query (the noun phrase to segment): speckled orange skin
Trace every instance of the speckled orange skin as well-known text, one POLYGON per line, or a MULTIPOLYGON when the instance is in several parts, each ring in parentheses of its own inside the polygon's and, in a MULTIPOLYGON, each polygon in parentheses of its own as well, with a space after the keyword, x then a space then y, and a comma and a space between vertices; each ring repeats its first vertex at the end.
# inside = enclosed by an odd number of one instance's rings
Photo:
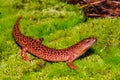
POLYGON ((83 54, 96 42, 96 38, 92 37, 87 38, 81 41, 70 47, 63 49, 56 49, 50 48, 42 44, 42 40, 35 40, 27 36, 25 36, 20 32, 19 27, 19 22, 22 17, 19 17, 16 21, 16 23, 14 25, 13 34, 16 41, 22 48, 21 54, 23 59, 27 61, 29 61, 28 57, 26 55, 26 51, 27 51, 36 56, 43 59, 43 60, 52 61, 67 61, 68 66, 72 69, 77 69, 77 66, 74 66, 72 63, 72 62, 83 54))

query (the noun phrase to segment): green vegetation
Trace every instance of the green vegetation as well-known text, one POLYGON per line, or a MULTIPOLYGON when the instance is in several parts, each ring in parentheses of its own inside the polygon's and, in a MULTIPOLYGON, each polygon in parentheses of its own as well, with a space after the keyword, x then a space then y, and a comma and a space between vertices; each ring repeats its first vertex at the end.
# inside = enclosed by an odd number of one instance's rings
POLYGON ((73 5, 67 4, 62 0, 8 0, 0 0, 0 80, 120 80, 120 19, 116 18, 112 19, 113 18, 95 19, 88 19, 85 23, 84 18, 81 10, 79 10, 79 5, 73 5), (22 60, 20 53, 21 51, 21 47, 16 44, 12 34, 13 26, 18 16, 20 16, 22 14, 23 18, 20 22, 20 28, 21 32, 27 36, 31 36, 33 38, 44 38, 43 44, 52 48, 56 48, 58 49, 65 48, 74 44, 79 41, 92 35, 96 37, 98 39, 97 43, 88 50, 85 55, 74 61, 74 64, 78 66, 80 68, 77 70, 72 70, 67 66, 65 62, 51 63, 35 57, 29 54, 28 55, 31 59, 34 58, 30 63, 26 62, 27 61, 22 60))

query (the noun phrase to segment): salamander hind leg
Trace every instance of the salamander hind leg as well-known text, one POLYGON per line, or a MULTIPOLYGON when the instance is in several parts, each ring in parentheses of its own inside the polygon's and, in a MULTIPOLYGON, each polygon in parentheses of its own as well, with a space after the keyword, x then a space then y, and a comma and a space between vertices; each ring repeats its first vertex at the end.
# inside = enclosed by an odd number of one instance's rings
POLYGON ((26 61, 30 61, 29 60, 26 54, 27 48, 26 47, 22 49, 21 54, 22 58, 26 61))
POLYGON ((71 63, 75 60, 75 56, 73 55, 71 55, 68 59, 67 63, 70 68, 73 69, 78 69, 78 67, 73 65, 73 63, 71 63))

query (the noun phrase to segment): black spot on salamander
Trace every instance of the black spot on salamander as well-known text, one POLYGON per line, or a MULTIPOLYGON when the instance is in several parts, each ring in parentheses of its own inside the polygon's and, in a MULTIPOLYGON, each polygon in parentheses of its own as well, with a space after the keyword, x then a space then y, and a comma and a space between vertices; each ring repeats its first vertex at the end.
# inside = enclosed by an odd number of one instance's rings
POLYGON ((67 56, 71 53, 67 50, 66 50, 62 52, 63 57, 64 56, 67 56))
POLYGON ((61 52, 60 51, 60 55, 63 56, 65 54, 61 52))
POLYGON ((61 55, 61 52, 60 51, 56 51, 57 56, 58 55, 61 55))
POLYGON ((27 42, 31 44, 32 43, 32 39, 28 39, 30 40, 27 42))
POLYGON ((36 45, 35 51, 36 50, 40 51, 39 50, 39 45, 36 45))
POLYGON ((15 34, 16 37, 17 35, 17 37, 21 35, 19 34, 15 34))
POLYGON ((49 56, 52 56, 52 53, 49 53, 49 56))
POLYGON ((37 44, 36 47, 37 51, 39 48, 39 46, 37 44))

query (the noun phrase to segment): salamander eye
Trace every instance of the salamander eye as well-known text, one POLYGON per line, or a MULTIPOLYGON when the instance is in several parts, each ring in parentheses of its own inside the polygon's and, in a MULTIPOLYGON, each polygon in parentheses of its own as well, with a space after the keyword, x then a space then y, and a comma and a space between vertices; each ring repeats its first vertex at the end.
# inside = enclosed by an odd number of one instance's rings
POLYGON ((86 43, 89 43, 90 41, 91 40, 86 40, 86 43))

